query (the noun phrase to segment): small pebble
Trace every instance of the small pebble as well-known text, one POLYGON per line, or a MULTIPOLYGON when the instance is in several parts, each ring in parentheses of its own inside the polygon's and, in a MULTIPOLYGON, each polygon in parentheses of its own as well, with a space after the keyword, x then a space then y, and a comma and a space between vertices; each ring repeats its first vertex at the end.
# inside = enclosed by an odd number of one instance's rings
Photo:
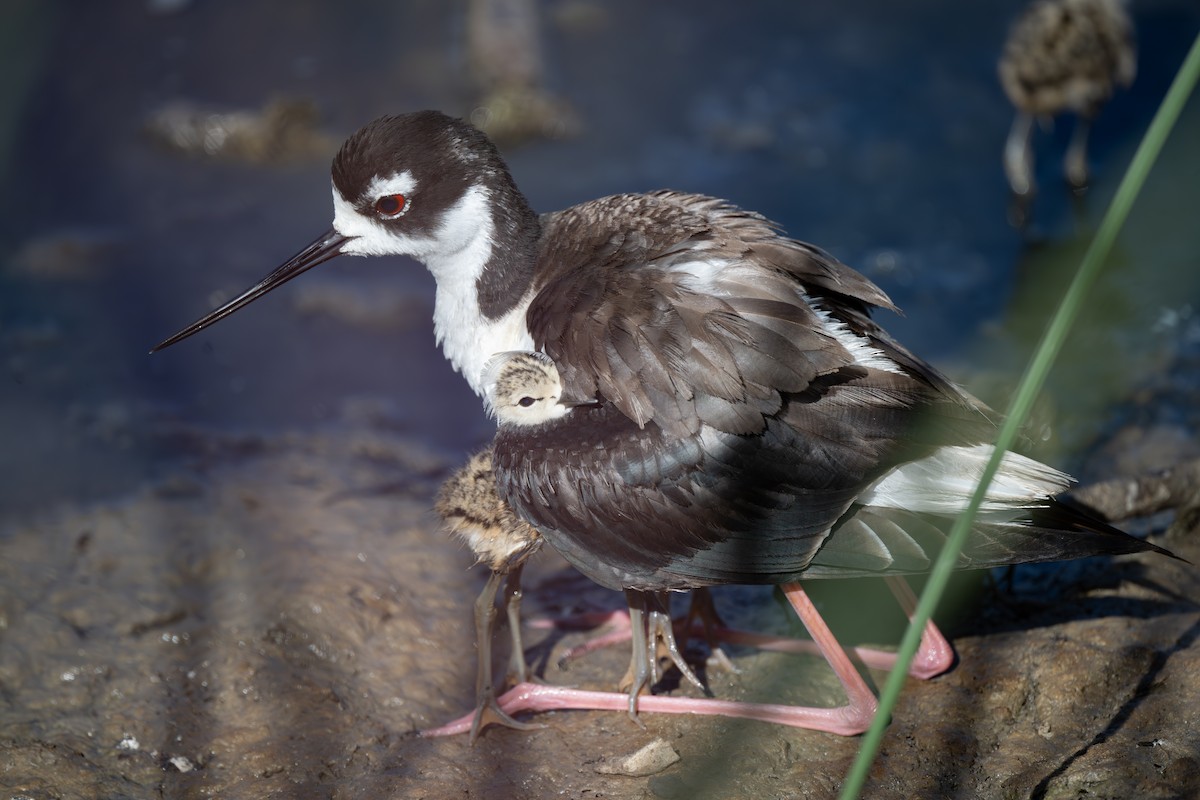
POLYGON ((197 768, 191 761, 186 757, 182 756, 175 756, 168 759, 167 763, 181 773, 187 773, 197 768))
POLYGON ((602 774, 623 775, 638 777, 653 775, 660 772, 680 760, 680 756, 668 742, 660 738, 654 740, 636 752, 623 758, 605 761, 595 766, 595 771, 602 774))

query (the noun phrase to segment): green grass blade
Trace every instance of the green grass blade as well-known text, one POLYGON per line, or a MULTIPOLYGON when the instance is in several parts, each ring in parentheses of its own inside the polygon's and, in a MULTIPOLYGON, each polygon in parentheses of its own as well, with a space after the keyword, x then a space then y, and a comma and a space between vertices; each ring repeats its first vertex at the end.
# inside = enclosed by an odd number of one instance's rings
POLYGON ((985 469, 966 511, 956 522, 947 543, 934 566, 911 623, 900 645, 896 663, 885 684, 875 720, 862 739, 858 755, 845 779, 840 797, 844 800, 853 800, 859 796, 920 640, 920 635, 942 594, 987 489, 996 472, 1003 454, 1011 445, 1029 412, 1090 288, 1094 282, 1148 174, 1200 76, 1200 39, 1199 35, 1185 59, 1130 164, 1073 280, 1048 327, 1021 381, 998 436, 995 450, 985 469))

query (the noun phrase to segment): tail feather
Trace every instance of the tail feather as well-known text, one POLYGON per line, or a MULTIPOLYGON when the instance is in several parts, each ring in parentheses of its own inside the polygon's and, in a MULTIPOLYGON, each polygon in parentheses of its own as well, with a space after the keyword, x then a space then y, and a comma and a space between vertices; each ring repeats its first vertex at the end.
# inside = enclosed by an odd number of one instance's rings
MULTIPOLYGON (((1172 552, 1130 535, 1057 500, 1048 499, 1033 507, 1024 509, 1019 517, 1003 521, 984 521, 974 524, 955 568, 974 569, 1149 551, 1178 559, 1172 552)), ((803 575, 807 578, 833 578, 928 572, 949 536, 955 518, 887 507, 856 506, 837 524, 803 575)))
MULTIPOLYGON (((859 498, 862 505, 947 515, 961 513, 967 506, 993 450, 990 443, 970 446, 945 446, 926 457, 897 467, 882 477, 859 498)), ((1025 456, 1010 451, 1005 453, 985 497, 981 510, 985 513, 1021 510, 1065 490, 1073 480, 1066 474, 1025 456)))

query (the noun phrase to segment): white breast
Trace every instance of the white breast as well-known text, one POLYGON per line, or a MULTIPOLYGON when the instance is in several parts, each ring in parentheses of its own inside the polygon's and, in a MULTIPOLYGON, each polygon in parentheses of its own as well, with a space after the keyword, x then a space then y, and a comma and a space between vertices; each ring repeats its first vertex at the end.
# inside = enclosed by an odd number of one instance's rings
POLYGON ((473 281, 469 291, 460 291, 439 280, 435 300, 434 323, 435 335, 447 358, 466 379, 479 397, 485 397, 484 370, 493 355, 501 352, 534 350, 533 341, 526 327, 525 313, 532 298, 532 292, 500 319, 493 321, 483 319, 478 306, 473 281))

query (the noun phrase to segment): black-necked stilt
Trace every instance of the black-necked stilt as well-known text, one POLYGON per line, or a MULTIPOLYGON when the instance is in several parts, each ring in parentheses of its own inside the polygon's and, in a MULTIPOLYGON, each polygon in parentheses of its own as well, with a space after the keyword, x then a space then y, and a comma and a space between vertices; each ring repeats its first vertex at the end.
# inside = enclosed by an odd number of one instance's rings
MULTIPOLYGON (((497 420, 500 431, 533 432, 568 414, 573 404, 563 403, 563 389, 558 370, 549 358, 538 352, 509 351, 496 354, 484 369, 485 401, 497 420)), ((641 690, 657 681, 657 649, 660 641, 669 658, 688 681, 701 690, 706 689, 686 662, 675 638, 665 587, 646 592, 626 588, 629 608, 633 650, 630 673, 627 677, 631 690, 631 704, 641 690)), ((508 473, 494 471, 504 463, 497 460, 493 444, 493 480, 498 500, 513 513, 506 490, 508 473)), ((707 597, 702 607, 715 619, 715 609, 707 597)), ((495 443, 502 442, 499 434, 495 443)))
MULTIPOLYGON (((850 734, 871 718, 875 699, 795 580, 801 577, 893 576, 892 587, 910 613, 913 601, 897 574, 926 570, 973 486, 973 478, 938 475, 956 460, 960 469, 978 472, 981 447, 947 448, 888 476, 858 497, 820 538, 804 543, 802 519, 809 513, 795 480, 803 480, 809 466, 778 457, 795 447, 773 447, 767 440, 709 430, 689 446, 674 446, 663 436, 650 436, 607 402, 564 403, 557 367, 541 353, 505 353, 494 357, 484 375, 489 400, 501 423, 492 449, 498 493, 519 515, 533 522, 554 547, 597 583, 625 590, 633 609, 648 592, 734 583, 778 583, 837 673, 852 702, 844 709, 772 709, 769 719, 850 734), (891 496, 906 497, 911 508, 897 507, 891 496), (734 564, 747 571, 732 578, 726 573, 734 564)), ((1090 553, 1148 549, 1147 544, 1055 504, 1049 497, 1065 486, 1065 475, 1029 459, 1011 453, 1005 457, 1002 480, 988 496, 985 513, 959 563, 963 567, 987 567, 1090 553)), ((927 631, 916 673, 927 678, 949 667, 953 657, 948 644, 932 626, 927 631)), ((628 698, 631 712, 651 663, 635 625, 635 683, 628 698)), ((722 702, 678 698, 680 713, 716 713, 722 702)), ((579 694, 580 708, 612 707, 594 693, 579 694)), ((514 710, 539 708, 541 701, 506 695, 514 710)), ((554 690, 550 707, 559 708, 571 696, 568 690, 554 690)), ((743 716, 755 717, 760 711, 748 706, 743 716)), ((871 386, 863 379, 852 392, 871 386)))
POLYGON ((1133 27, 1122 0, 1037 0, 1025 9, 1013 26, 1005 44, 998 68, 1001 86, 1018 111, 1005 147, 1004 167, 1013 193, 1026 198, 1035 192, 1031 150, 1031 137, 1034 118, 1049 118, 1069 111, 1076 115, 1075 127, 1064 161, 1065 178, 1078 190, 1088 183, 1086 143, 1091 120, 1112 95, 1117 86, 1129 87, 1136 73, 1136 55, 1133 27))
MULTIPOLYGON (((444 520, 494 572, 476 603, 476 624, 479 655, 476 708, 473 713, 434 729, 423 731, 422 736, 449 735, 469 731, 472 742, 487 723, 497 723, 519 728, 532 727, 514 720, 509 712, 570 707, 593 709, 612 708, 613 702, 629 703, 631 711, 638 692, 620 695, 532 684, 523 657, 516 656, 522 646, 518 633, 513 634, 514 657, 510 661, 509 678, 514 688, 497 700, 492 679, 490 649, 495 594, 502 578, 508 576, 506 601, 521 598, 513 589, 524 562, 541 543, 540 533, 516 516, 497 491, 493 447, 475 455, 443 484, 434 507, 444 520)), ((503 433, 527 433, 567 414, 570 408, 560 403, 562 389, 556 367, 541 353, 499 353, 485 370, 486 400, 503 433)), ((663 593, 627 590, 632 620, 611 639, 621 641, 632 635, 633 654, 627 679, 630 687, 656 682, 659 645, 690 682, 704 689, 684 660, 674 636, 663 593)), ((732 630, 722 626, 706 587, 698 587, 682 630, 689 633, 694 616, 711 646, 721 639, 784 652, 813 652, 811 643, 732 630)), ((725 701, 681 700, 663 711, 704 714, 727 713, 732 705, 725 701)), ((794 717, 779 708, 735 703, 739 716, 795 721, 794 717)), ((931 672, 929 663, 919 664, 914 673, 925 678, 945 669, 953 656, 948 644, 931 628, 931 634, 940 645, 940 662, 931 672)), ((888 669, 895 659, 892 654, 860 648, 855 653, 864 664, 888 669)), ((516 604, 507 603, 510 631, 519 631, 520 619, 516 604)), ((610 639, 606 636, 587 644, 585 651, 610 639)))
MULTIPOLYGON (((728 583, 780 584, 852 696, 842 709, 772 709, 770 719, 843 733, 863 731, 874 713, 875 701, 795 580, 805 577, 892 576, 925 570, 990 455, 995 415, 889 336, 869 315, 873 307, 894 308, 886 295, 869 280, 816 247, 786 238, 763 218, 712 198, 666 191, 606 197, 538 217, 519 191, 494 145, 470 125, 435 111, 379 118, 348 138, 333 162, 334 227, 254 287, 159 345, 158 350, 194 333, 317 264, 337 255, 406 254, 424 263, 437 280, 434 327, 446 356, 481 396, 487 393, 489 359, 503 351, 540 351, 550 359, 560 388, 555 420, 513 427, 496 441, 500 495, 572 563, 602 585, 643 594, 728 583), (500 444, 513 438, 523 441, 526 453, 500 444)), ((960 565, 977 567, 1159 549, 1068 509, 1051 499, 1068 485, 1067 475, 1012 453, 1005 458, 960 565)), ((637 702, 642 711, 677 710, 684 698, 644 698, 637 702)), ((735 704, 698 700, 717 713, 739 713, 735 704)), ((505 709, 511 714, 537 692, 524 689, 505 709)))

